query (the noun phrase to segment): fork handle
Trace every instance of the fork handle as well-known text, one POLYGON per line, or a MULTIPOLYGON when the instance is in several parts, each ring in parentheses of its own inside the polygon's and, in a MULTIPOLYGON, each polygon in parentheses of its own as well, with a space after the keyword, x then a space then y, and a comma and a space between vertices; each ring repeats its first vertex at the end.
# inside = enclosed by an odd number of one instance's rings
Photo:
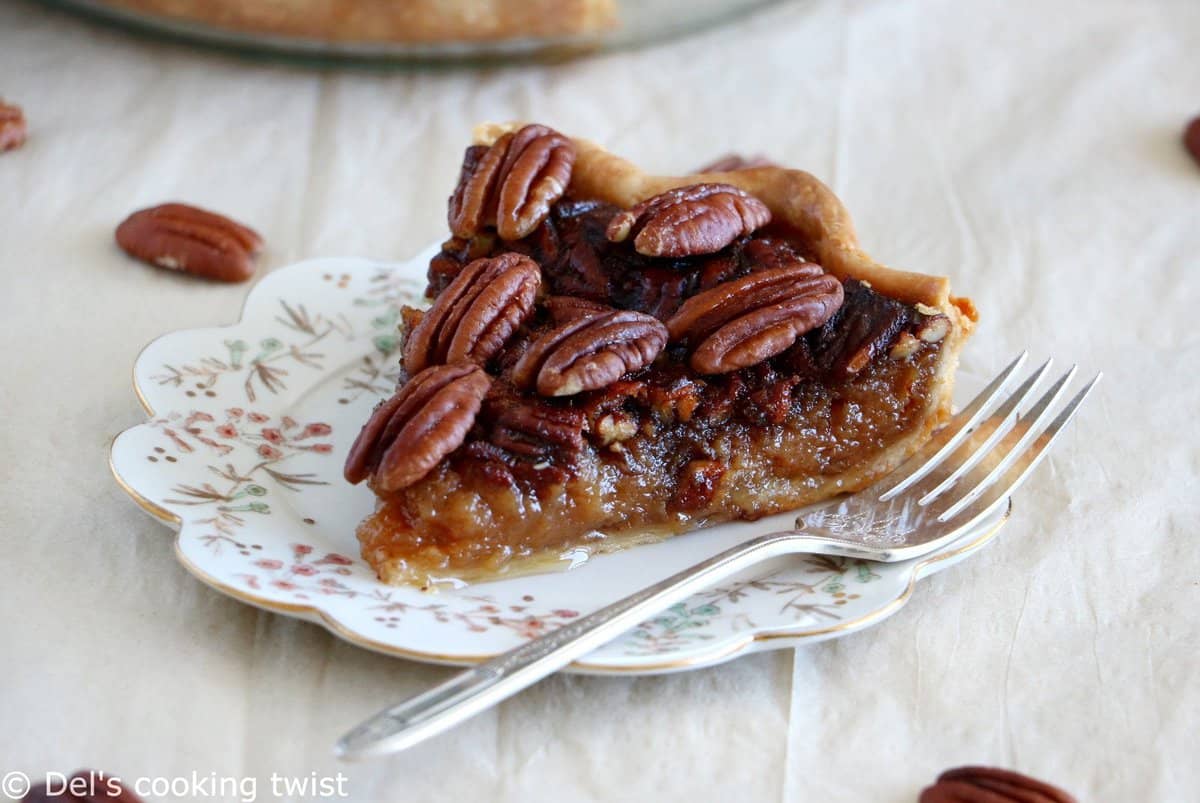
POLYGON ((799 532, 787 531, 757 536, 618 601, 454 676, 448 681, 378 713, 345 734, 334 746, 337 757, 354 760, 397 752, 448 729, 498 703, 615 638, 638 623, 711 584, 766 559, 803 550, 803 543, 815 539, 799 532))

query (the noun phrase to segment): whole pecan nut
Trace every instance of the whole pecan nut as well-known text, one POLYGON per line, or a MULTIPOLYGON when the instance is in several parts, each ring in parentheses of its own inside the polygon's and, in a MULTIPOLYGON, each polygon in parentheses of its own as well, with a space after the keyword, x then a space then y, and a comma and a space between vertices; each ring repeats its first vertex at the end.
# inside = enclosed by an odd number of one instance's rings
POLYGON ((502 135, 490 148, 482 149, 478 146, 468 149, 458 184, 450 199, 448 219, 451 231, 458 237, 469 239, 488 226, 494 226, 502 240, 517 240, 529 235, 546 219, 552 205, 562 197, 569 183, 576 156, 576 148, 565 136, 543 125, 527 125, 519 130, 502 135))
POLYGON ((799 263, 788 266, 758 271, 700 293, 688 299, 666 323, 672 340, 686 340, 693 348, 690 361, 696 371, 706 374, 725 373, 756 364, 786 350, 802 335, 826 322, 843 303, 843 290, 840 282, 814 263, 799 263))
POLYGON ((613 242, 623 242, 632 237, 636 252, 647 256, 676 258, 714 253, 724 248, 741 236, 748 235, 771 221, 771 213, 765 204, 742 190, 727 184, 710 183, 694 185, 673 189, 648 199, 613 217, 606 230, 606 238, 613 242))
POLYGON ((469 263, 441 293, 408 335, 403 352, 404 367, 412 375, 431 365, 462 362, 483 365, 498 353, 515 331, 532 313, 541 278, 540 267, 529 258, 515 253, 507 253, 491 258, 482 258, 469 263))
POLYGON ((558 324, 564 323, 586 315, 609 311, 611 308, 603 304, 583 298, 572 296, 557 295, 547 297, 542 305, 549 313, 554 322, 558 324))
POLYGON ((476 365, 440 365, 428 368, 414 376, 391 397, 376 407, 350 449, 344 468, 344 477, 353 485, 373 475, 376 490, 387 492, 397 491, 416 483, 432 470, 441 460, 462 444, 475 421, 483 400, 491 385, 491 378, 476 365))
POLYGON ((491 422, 488 441, 513 453, 531 457, 544 458, 554 453, 571 455, 583 448, 584 412, 574 408, 554 406, 547 402, 536 399, 503 398, 494 400, 489 396, 486 420, 491 422))
POLYGON ((512 380, 516 386, 527 389, 533 387, 543 396, 566 396, 607 386, 628 372, 639 370, 654 361, 667 342, 667 330, 656 318, 637 312, 611 309, 584 313, 546 332, 531 343, 528 349, 512 367, 512 380))
POLYGON ((254 257, 262 250, 262 238, 253 230, 222 215, 181 203, 168 203, 133 213, 116 228, 116 240, 119 246, 133 257, 157 266, 227 282, 241 282, 254 275, 254 257))
POLYGON ((1185 148, 1196 163, 1200 166, 1200 116, 1191 120, 1185 128, 1183 135, 1183 143, 1185 148))
POLYGON ((1075 798, 1057 787, 1011 770, 1004 770, 991 767, 958 767, 946 771, 939 775, 936 783, 921 792, 920 803, 1076 803, 1075 798))
POLYGON ((20 147, 26 140, 27 136, 27 125, 23 110, 19 106, 7 103, 0 99, 0 153, 20 147))

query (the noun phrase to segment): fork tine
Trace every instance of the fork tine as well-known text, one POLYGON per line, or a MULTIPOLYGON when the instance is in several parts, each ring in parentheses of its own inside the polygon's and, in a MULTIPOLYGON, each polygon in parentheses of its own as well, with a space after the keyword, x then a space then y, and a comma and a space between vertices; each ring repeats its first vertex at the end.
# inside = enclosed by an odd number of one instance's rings
POLYGON ((959 448, 955 453, 959 465, 947 476, 918 500, 918 505, 926 506, 953 485, 965 474, 973 468, 1008 432, 1017 418, 1018 409, 1033 393, 1048 373, 1053 363, 1053 359, 1047 359, 990 417, 983 425, 994 423, 994 428, 979 445, 967 444, 959 448))
POLYGON ((1028 357, 1028 351, 1023 351, 982 391, 938 433, 938 439, 922 449, 892 476, 900 476, 900 481, 880 496, 880 501, 888 501, 921 479, 953 452, 993 408, 1004 390, 1028 357), (907 466, 913 467, 906 471, 907 466))
POLYGON ((1045 394, 1036 407, 1022 421, 1023 434, 994 468, 970 490, 937 517, 943 523, 958 514, 988 491, 985 501, 984 512, 1014 491, 1040 461, 1066 424, 1073 418, 1081 404, 1099 381, 1103 374, 1098 374, 1072 398, 1055 419, 1043 428, 1040 424, 1052 414, 1052 409, 1075 370, 1074 366, 1058 383, 1045 394), (1002 477, 1004 481, 997 485, 996 481, 1002 477))

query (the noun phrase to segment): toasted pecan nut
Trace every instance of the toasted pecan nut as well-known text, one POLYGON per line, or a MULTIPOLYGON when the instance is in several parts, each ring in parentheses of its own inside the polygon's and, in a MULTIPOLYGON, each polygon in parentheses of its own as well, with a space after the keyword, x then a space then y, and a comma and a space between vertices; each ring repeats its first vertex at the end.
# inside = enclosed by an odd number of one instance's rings
POLYGON ((574 408, 554 406, 540 399, 498 398, 488 397, 486 418, 490 423, 489 441, 513 453, 531 457, 544 458, 556 453, 571 455, 582 449, 585 420, 583 411, 574 408))
POLYGON ((23 110, 19 106, 7 103, 0 99, 0 152, 6 151, 18 148, 27 140, 27 125, 23 110))
POLYGON ((748 235, 771 221, 771 213, 765 204, 742 190, 730 185, 713 183, 692 185, 666 191, 614 216, 606 230, 606 238, 613 242, 623 242, 631 237, 638 253, 648 256, 677 258, 718 252, 739 237, 748 235))
POLYGON ((411 375, 431 365, 462 362, 483 365, 496 355, 516 330, 532 313, 541 278, 540 267, 529 258, 515 253, 507 253, 491 258, 482 258, 469 263, 442 292, 406 338, 403 354, 403 365, 411 375))
POLYGON ((951 331, 951 324, 948 317, 942 313, 924 319, 916 330, 916 337, 924 343, 938 343, 951 331))
POLYGON ((802 335, 823 324, 838 310, 843 300, 842 284, 814 263, 798 263, 790 266, 762 270, 702 292, 687 300, 666 324, 672 340, 686 340, 693 348, 690 362, 694 369, 705 374, 725 373, 756 364, 786 350, 802 335))
POLYGON ((667 342, 667 331, 663 324, 651 316, 631 311, 607 310, 581 315, 546 332, 534 341, 512 368, 512 381, 520 388, 534 387, 542 396, 564 396, 605 387, 629 372, 638 370, 653 362, 667 342))
POLYGON ((1184 130, 1183 137, 1183 143, 1185 148, 1196 163, 1200 166, 1200 116, 1191 120, 1184 130))
POLYGON ((350 449, 344 468, 344 477, 353 485, 373 475, 376 490, 386 492, 400 490, 419 481, 445 457, 461 445, 472 426, 491 383, 490 377, 476 365, 440 365, 428 368, 414 376, 391 397, 376 407, 350 449))
POLYGON ((922 341, 909 332, 903 331, 899 335, 891 347, 888 353, 890 358, 894 360, 905 360, 909 358, 919 350, 922 341))
POLYGON ((478 146, 468 149, 458 184, 450 200, 448 217, 451 231, 458 237, 469 239, 488 226, 494 226, 502 240, 517 240, 529 235, 546 219, 553 204, 563 196, 569 183, 576 156, 575 146, 566 137, 543 125, 527 125, 519 130, 502 136, 489 148, 482 149, 478 146))
POLYGON ((558 295, 546 298, 543 305, 555 323, 563 323, 584 316, 601 312, 606 312, 612 309, 601 303, 573 296, 558 295))
POLYGON ((262 250, 262 238, 253 230, 222 215, 181 203, 168 203, 133 213, 116 229, 116 240, 119 246, 133 257, 154 265, 221 281, 238 282, 248 279, 254 274, 254 257, 262 250))
POLYGON ((1076 798, 1063 790, 1046 783, 1012 771, 988 767, 966 766, 945 771, 938 778, 936 783, 922 791, 918 803, 1077 803, 1076 798))

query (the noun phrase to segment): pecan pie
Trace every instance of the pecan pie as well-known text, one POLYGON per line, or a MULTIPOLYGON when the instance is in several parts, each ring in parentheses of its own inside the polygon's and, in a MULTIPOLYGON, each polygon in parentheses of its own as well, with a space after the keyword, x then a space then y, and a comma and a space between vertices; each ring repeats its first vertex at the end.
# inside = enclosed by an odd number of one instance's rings
POLYGON ((481 127, 449 203, 450 238, 428 266, 428 310, 404 310, 403 374, 396 393, 376 407, 349 453, 345 474, 349 482, 367 481, 378 497, 376 509, 358 528, 363 554, 386 582, 425 585, 440 579, 476 580, 544 568, 569 552, 600 551, 732 519, 755 519, 863 488, 901 463, 946 419, 957 356, 977 317, 970 301, 950 296, 947 279, 885 268, 859 250, 847 212, 825 186, 806 173, 766 165, 673 178, 651 176, 595 145, 538 125, 481 127))
POLYGON ((550 37, 591 34, 610 29, 618 23, 615 0, 96 0, 99 5, 182 23, 198 23, 238 33, 293 37, 328 42, 421 44, 500 41, 528 37, 550 37))

